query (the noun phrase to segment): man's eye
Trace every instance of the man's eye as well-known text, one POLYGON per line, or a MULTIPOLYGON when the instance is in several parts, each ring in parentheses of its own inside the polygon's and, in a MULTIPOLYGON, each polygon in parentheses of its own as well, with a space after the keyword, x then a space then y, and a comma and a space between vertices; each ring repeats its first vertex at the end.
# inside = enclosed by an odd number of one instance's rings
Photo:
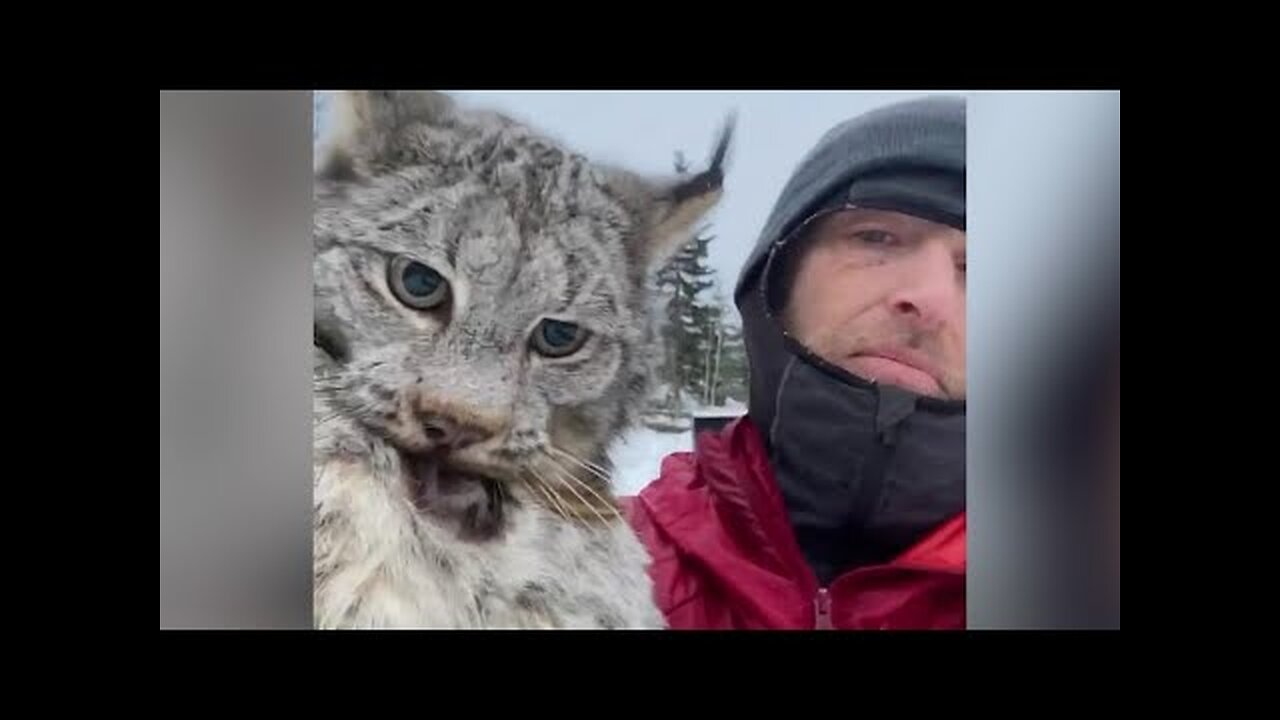
POLYGON ((894 235, 888 232, 880 230, 863 230, 855 233, 855 237, 860 241, 869 245, 890 245, 896 243, 897 239, 894 235))

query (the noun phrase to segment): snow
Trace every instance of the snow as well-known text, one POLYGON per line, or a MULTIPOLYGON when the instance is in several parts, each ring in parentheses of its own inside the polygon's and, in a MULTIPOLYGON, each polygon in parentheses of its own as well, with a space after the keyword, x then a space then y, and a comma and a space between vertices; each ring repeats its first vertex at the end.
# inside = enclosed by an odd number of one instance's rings
POLYGON ((673 433, 660 432, 640 425, 621 437, 609 450, 614 469, 613 477, 614 493, 620 496, 634 496, 658 475, 662 459, 671 453, 692 450, 692 431, 673 433))
POLYGON ((664 432, 641 425, 624 434, 608 451, 614 467, 613 479, 614 493, 620 496, 635 495, 658 476, 662 460, 671 453, 691 450, 693 444, 692 417, 734 417, 746 414, 748 406, 731 398, 724 406, 707 407, 685 399, 685 412, 681 414, 691 427, 680 432, 664 432))
POLYGON ((690 410, 693 416, 698 418, 707 417, 716 417, 729 416, 734 417, 747 414, 747 405, 734 399, 729 398, 723 406, 709 406, 697 405, 691 406, 690 410))

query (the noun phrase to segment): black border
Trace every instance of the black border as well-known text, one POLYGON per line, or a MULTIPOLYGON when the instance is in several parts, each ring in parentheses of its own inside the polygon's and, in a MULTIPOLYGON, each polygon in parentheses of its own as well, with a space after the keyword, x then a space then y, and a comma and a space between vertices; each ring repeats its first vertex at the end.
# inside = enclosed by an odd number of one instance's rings
MULTIPOLYGON (((579 29, 575 32, 551 32, 535 44, 496 37, 479 37, 464 30, 451 38, 440 31, 420 31, 428 36, 418 43, 392 36, 374 44, 354 34, 352 45, 343 45, 344 31, 313 36, 303 29, 280 34, 262 45, 270 49, 271 58, 254 57, 243 45, 230 48, 225 41, 208 48, 188 38, 172 38, 161 48, 160 89, 281 89, 604 90, 906 90, 1114 90, 1120 87, 1120 67, 1093 38, 1086 54, 1079 47, 1042 60, 1008 43, 963 39, 955 47, 930 48, 927 36, 859 38, 774 37, 752 49, 750 37, 730 37, 682 49, 677 30, 669 42, 658 36, 637 47, 628 47, 627 39, 587 45, 580 38, 598 30, 579 29)), ((1051 38, 1037 38, 1039 53, 1051 52, 1051 38)))

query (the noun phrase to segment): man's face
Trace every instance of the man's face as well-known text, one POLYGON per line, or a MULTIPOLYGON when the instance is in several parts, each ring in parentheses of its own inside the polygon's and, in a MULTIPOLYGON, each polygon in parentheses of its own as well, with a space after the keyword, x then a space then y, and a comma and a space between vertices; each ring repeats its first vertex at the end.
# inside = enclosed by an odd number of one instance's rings
POLYGON ((966 238, 964 231, 899 213, 867 209, 840 210, 818 220, 795 269, 783 321, 790 334, 823 359, 864 379, 897 386, 928 396, 955 399, 965 398, 965 302, 966 238))

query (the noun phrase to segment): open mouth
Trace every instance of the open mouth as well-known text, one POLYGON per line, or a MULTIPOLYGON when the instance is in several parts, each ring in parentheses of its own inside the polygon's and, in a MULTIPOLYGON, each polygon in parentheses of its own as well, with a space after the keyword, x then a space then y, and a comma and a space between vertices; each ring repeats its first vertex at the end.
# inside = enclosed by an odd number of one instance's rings
POLYGON ((488 540, 500 534, 503 526, 505 505, 509 499, 503 480, 451 467, 438 453, 412 453, 401 450, 400 454, 409 496, 417 510, 453 527, 463 539, 478 541, 488 540))

